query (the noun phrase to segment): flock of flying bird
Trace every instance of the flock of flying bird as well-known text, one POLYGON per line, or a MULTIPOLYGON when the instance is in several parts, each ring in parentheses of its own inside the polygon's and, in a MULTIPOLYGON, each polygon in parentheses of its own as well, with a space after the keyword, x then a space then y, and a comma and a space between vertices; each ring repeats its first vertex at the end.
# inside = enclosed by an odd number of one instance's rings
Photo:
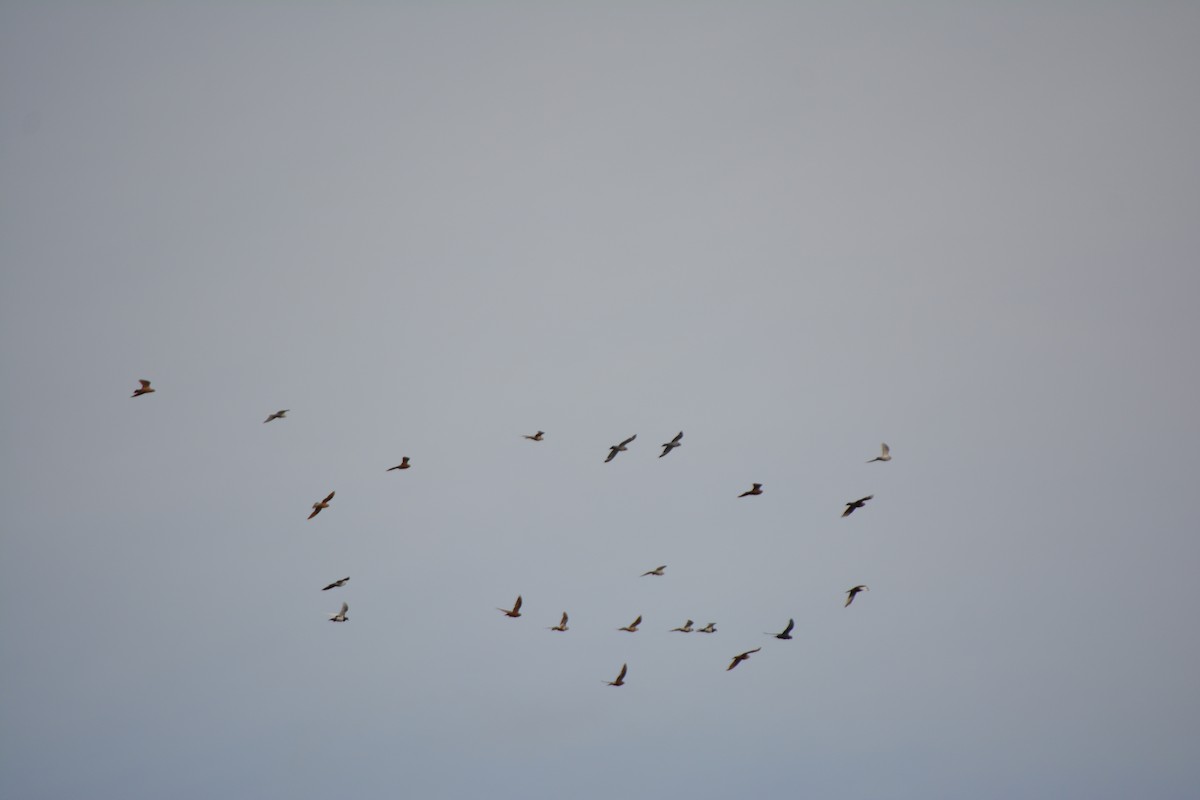
MULTIPOLYGON (((693 628, 694 620, 689 619, 681 626, 670 630, 672 632, 713 634, 717 632, 715 623, 711 622, 701 628, 693 628)), ((636 434, 610 447, 605 463, 611 462, 619 453, 628 452, 628 445, 637 439, 636 434)), ((308 519, 313 519, 323 510, 328 508, 336 493, 332 490, 324 499, 313 503, 308 519)), ((732 670, 755 653, 762 651, 760 646, 733 656, 725 671, 732 670)), ((847 502, 841 516, 846 517, 864 506, 874 495, 847 502)), ((683 431, 661 446, 663 450, 658 457, 662 458, 682 445, 683 431)), ((520 618, 523 599, 519 594, 511 608, 498 608, 507 618, 520 618)), ((860 592, 870 590, 867 586, 859 584, 847 590, 844 607, 849 607, 860 592)), ((790 618, 782 632, 765 634, 780 640, 790 640, 795 620, 790 618)), ((140 387, 134 390, 132 398, 156 392, 149 380, 139 379, 140 387)), ((343 601, 339 611, 328 618, 333 622, 348 622, 349 604, 343 601)), ((738 495, 738 498, 763 495, 763 483, 753 483, 750 489, 738 495)), ((610 686, 623 686, 628 669, 626 662, 613 681, 603 681, 610 686)), ((889 462, 891 458, 889 445, 882 443, 880 455, 866 462, 889 462)), ((568 632, 568 614, 564 610, 558 625, 549 627, 550 631, 568 632)), ((617 629, 629 633, 636 633, 644 618, 640 615, 628 625, 617 629)), ((664 576, 667 565, 661 565, 642 573, 641 577, 664 576)), ((282 409, 271 414, 264 420, 264 424, 280 419, 285 419, 289 409, 282 409)), ((351 579, 347 576, 324 586, 322 592, 342 587, 351 579)), ((390 467, 387 471, 410 469, 410 457, 404 456, 400 464, 390 467)), ((544 441, 545 432, 540 430, 533 434, 523 435, 524 439, 537 442, 544 441)))

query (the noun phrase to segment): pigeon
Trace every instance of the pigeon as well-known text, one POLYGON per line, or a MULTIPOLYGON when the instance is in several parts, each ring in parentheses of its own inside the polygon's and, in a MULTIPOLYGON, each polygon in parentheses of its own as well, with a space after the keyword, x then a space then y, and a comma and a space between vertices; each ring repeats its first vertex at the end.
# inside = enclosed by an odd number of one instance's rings
POLYGON ((638 632, 638 627, 642 621, 642 616, 640 615, 628 626, 617 629, 619 630, 629 632, 638 632))
POLYGON ((659 458, 663 457, 671 452, 673 449, 681 446, 681 440, 683 436, 683 432, 682 431, 677 434, 677 436, 669 442, 661 445, 664 449, 659 458))
POLYGON ((624 664, 615 680, 610 682, 606 681, 605 683, 610 686, 624 686, 624 679, 627 673, 627 664, 624 664))
POLYGON ((137 397, 146 394, 155 392, 156 390, 151 387, 151 382, 144 379, 138 379, 141 385, 140 388, 134 390, 134 392, 130 397, 137 397))
POLYGON ((569 630, 567 625, 568 619, 568 614, 564 611, 562 615, 560 623, 556 626, 549 627, 550 630, 562 632, 569 630))
POLYGON ((512 610, 501 608, 496 609, 503 612, 508 617, 516 618, 521 616, 520 611, 522 603, 522 597, 519 595, 516 600, 512 610))
POLYGON ((737 496, 740 497, 761 495, 763 493, 762 484, 758 483, 753 483, 751 489, 737 496))
POLYGON ((642 574, 642 577, 653 575, 656 576, 663 576, 667 565, 661 565, 653 569, 642 574))
POLYGON ((328 585, 321 590, 326 591, 344 586, 350 579, 349 577, 345 577, 334 582, 328 585))
POLYGON ((318 514, 319 514, 321 510, 329 507, 329 503, 336 493, 331 491, 327 497, 323 500, 313 504, 313 510, 308 519, 310 520, 318 514))
POLYGON ((761 647, 757 648, 753 649, 734 656, 730 664, 727 668, 727 671, 734 669, 741 662, 749 659, 751 654, 761 651, 761 647))
POLYGON ((846 591, 847 597, 843 607, 848 607, 854 600, 858 593, 865 591, 869 591, 869 587, 862 585, 858 585, 846 591))
POLYGON ((693 621, 690 619, 688 619, 683 626, 678 628, 672 629, 671 633, 672 632, 681 632, 688 633, 693 632, 693 621))
POLYGON ((401 470, 405 470, 410 468, 409 457, 405 455, 402 459, 401 463, 393 467, 387 469, 386 471, 401 470))
POLYGON ((544 431, 539 430, 533 435, 525 435, 522 437, 529 440, 538 442, 543 441, 544 435, 544 431))
POLYGON ((873 495, 868 495, 857 500, 846 503, 846 507, 841 516, 846 517, 850 515, 855 510, 864 507, 865 503, 873 498, 873 495))
POLYGON ((283 409, 271 414, 264 420, 264 424, 277 419, 284 419, 289 409, 283 409))
POLYGON ((791 632, 794 627, 794 619, 789 619, 788 624, 782 632, 775 634, 769 633, 765 634, 781 640, 788 640, 792 639, 791 632))
POLYGON ((616 445, 610 446, 610 452, 605 461, 606 464, 615 458, 618 453, 627 451, 627 445, 636 439, 636 434, 616 445))
POLYGON ((881 443, 881 454, 865 463, 871 463, 877 461, 886 462, 891 460, 890 449, 886 443, 881 443))
POLYGON ((699 629, 695 632, 706 633, 713 633, 717 632, 715 623, 710 622, 703 628, 699 629))
POLYGON ((348 621, 347 613, 349 609, 348 603, 343 602, 341 609, 338 613, 329 617, 329 620, 335 622, 344 622, 348 621))

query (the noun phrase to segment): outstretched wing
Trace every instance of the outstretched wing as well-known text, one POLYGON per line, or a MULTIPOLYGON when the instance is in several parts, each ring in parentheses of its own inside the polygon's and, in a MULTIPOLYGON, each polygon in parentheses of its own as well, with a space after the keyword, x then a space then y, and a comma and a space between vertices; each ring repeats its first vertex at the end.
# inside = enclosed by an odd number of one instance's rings
POLYGON ((332 490, 327 497, 321 502, 326 503, 327 503, 331 501, 336 493, 332 490))
POLYGON ((614 446, 610 448, 610 452, 605 460, 605 464, 609 462, 616 456, 618 452, 618 448, 614 446))
POLYGON ((793 630, 794 626, 794 619, 790 619, 787 625, 782 633, 785 635, 789 634, 793 630))
POLYGON ((621 442, 620 445, 622 447, 627 445, 636 439, 637 435, 636 434, 621 442))
POLYGON ((139 383, 141 384, 141 388, 146 389, 150 388, 151 384, 150 380, 143 379, 139 379, 139 383))

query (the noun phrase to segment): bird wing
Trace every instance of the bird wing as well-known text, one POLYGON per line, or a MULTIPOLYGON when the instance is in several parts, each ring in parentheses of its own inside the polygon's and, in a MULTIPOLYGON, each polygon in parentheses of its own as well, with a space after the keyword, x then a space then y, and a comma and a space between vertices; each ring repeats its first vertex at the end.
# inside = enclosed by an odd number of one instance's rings
POLYGON ((642 623, 642 616, 640 615, 630 624, 629 628, 635 628, 642 623))
POLYGON ((605 460, 605 464, 609 462, 616 456, 618 452, 618 447, 614 446, 610 448, 610 453, 605 460))
POLYGON ((344 602, 343 603, 341 607, 341 614, 344 615, 348 612, 349 608, 348 603, 344 602))
POLYGON ((336 493, 332 490, 327 497, 321 502, 326 503, 327 503, 331 501, 336 493))
POLYGON ((637 435, 636 434, 621 442, 620 445, 622 447, 630 443, 635 440, 637 435))
POLYGON ((791 632, 794 626, 794 620, 789 618, 789 622, 783 632, 785 635, 791 632))
POLYGON ((560 626, 565 627, 568 621, 568 616, 567 612, 563 612, 562 617, 560 622, 560 626))
POLYGON ((680 431, 675 438, 671 440, 671 443, 678 444, 681 440, 684 432, 680 431))
POLYGON ((140 382, 142 389, 146 389, 150 388, 151 384, 150 380, 143 379, 139 379, 139 384, 140 382))
POLYGON ((315 504, 313 510, 310 514, 307 519, 311 520, 314 517, 319 513, 321 509, 315 504))
POLYGON ((751 654, 758 652, 762 649, 760 645, 760 647, 747 651, 741 654, 741 658, 746 658, 748 659, 751 654))
POLYGON ((727 668, 727 672, 728 671, 733 669, 746 657, 738 655, 740 656, 734 656, 730 664, 727 668))
POLYGON ((627 673, 627 664, 623 664, 623 665, 616 679, 618 682, 623 680, 627 673))
POLYGON ((762 485, 761 483, 753 483, 752 485, 752 489, 755 490, 761 489, 762 485))
POLYGON ((517 612, 521 607, 523 601, 521 596, 519 595, 515 602, 513 609, 512 608, 513 612, 517 612))
POLYGON ((872 499, 874 495, 868 495, 856 501, 856 505, 861 505, 872 499))
POLYGON ((881 449, 882 455, 888 455, 890 452, 890 447, 885 443, 881 443, 881 449))
POLYGON ((322 591, 326 591, 335 588, 339 585, 337 581, 328 585, 322 589, 322 591))

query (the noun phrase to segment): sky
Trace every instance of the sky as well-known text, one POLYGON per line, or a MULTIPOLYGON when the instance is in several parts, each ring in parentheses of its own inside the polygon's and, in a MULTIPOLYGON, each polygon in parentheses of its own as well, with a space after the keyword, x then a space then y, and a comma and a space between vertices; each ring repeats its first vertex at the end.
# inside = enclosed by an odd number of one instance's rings
POLYGON ((1190 500, 1197 474, 1200 208, 1200 6, 1168 2, 938 3, 4 2, 0 7, 0 399, 0 795, 13 798, 412 797, 562 798, 771 796, 909 798, 1193 798, 1200 783, 1199 512, 1190 500), (669 632, 687 619, 718 624, 713 636, 669 632), (683 446, 660 460, 659 445, 683 430, 683 446), (628 450, 605 464, 608 447, 636 433, 628 450), (842 519, 845 502, 870 494, 867 506, 842 519), (307 521, 312 504, 333 490, 331 506, 307 521), (732 655, 761 646, 750 660, 727 672, 732 655), (158 391, 131 400, 141 377, 158 391), (770 639, 794 617, 793 640, 770 639), (888 442, 893 461, 866 463, 888 442), (521 618, 500 615, 522 594, 521 618), (350 622, 328 622, 346 600, 350 622), (627 662, 626 685, 605 686, 627 662), (847 609, 845 590, 869 585, 847 609))

